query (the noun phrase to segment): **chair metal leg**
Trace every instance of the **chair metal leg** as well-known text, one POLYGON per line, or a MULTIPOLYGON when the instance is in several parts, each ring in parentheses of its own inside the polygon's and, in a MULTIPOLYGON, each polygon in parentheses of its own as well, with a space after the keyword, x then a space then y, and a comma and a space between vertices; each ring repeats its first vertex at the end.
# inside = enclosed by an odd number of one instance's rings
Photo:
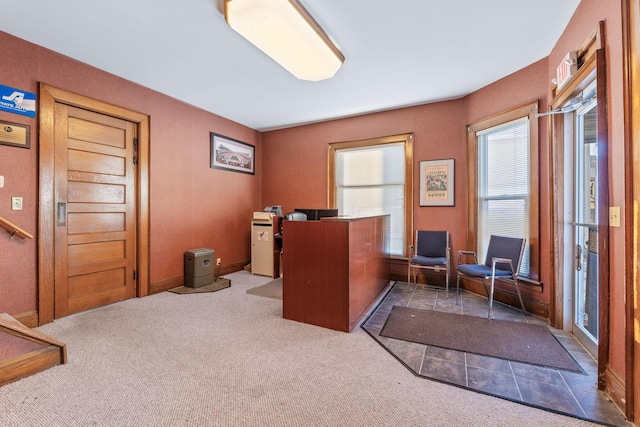
POLYGON ((446 276, 445 280, 446 292, 446 297, 448 300, 449 296, 449 267, 448 264, 445 272, 446 276))
POLYGON ((460 283, 460 275, 458 272, 457 276, 456 291, 456 304, 457 306, 460 302, 459 281, 460 283))
POLYGON ((413 282, 411 278, 412 277, 411 272, 412 267, 410 266, 409 265, 408 280, 407 278, 408 286, 411 289, 415 289, 417 286, 417 270, 414 266, 413 268, 413 282))
POLYGON ((488 318, 492 320, 492 308, 494 293, 495 276, 493 275, 492 274, 490 291, 489 300, 489 307, 488 318))
POLYGON ((527 312, 526 309, 524 305, 523 301, 519 288, 517 280, 517 278, 515 278, 514 281, 516 289, 521 306, 524 315, 525 314, 526 316, 527 312))
POLYGON ((489 288, 487 286, 486 279, 484 278, 482 278, 481 283, 482 281, 483 290, 484 288, 487 299, 489 299, 490 295, 489 288))

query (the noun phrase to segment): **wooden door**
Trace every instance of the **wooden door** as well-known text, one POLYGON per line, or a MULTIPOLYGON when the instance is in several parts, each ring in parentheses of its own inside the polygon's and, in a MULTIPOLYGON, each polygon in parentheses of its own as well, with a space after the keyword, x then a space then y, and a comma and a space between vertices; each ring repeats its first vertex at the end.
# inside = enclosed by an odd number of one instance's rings
POLYGON ((135 148, 137 132, 137 124, 125 120, 60 103, 55 103, 54 165, 54 207, 55 212, 54 229, 55 273, 54 293, 56 318, 134 297, 136 293, 135 271, 136 261, 136 197, 135 148))

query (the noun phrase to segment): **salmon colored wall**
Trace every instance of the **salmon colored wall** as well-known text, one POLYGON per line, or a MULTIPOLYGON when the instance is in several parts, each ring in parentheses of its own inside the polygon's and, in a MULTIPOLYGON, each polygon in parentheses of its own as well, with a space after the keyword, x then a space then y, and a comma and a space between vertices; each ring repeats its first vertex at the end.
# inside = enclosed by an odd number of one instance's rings
MULTIPOLYGON (((36 238, 37 225, 35 213, 38 209, 37 194, 37 161, 37 128, 35 119, 24 116, 0 112, 0 120, 23 124, 30 126, 30 149, 0 145, 0 175, 4 176, 4 187, 0 189, 0 216, 10 221, 34 236, 32 240, 12 238, 0 227, 0 312, 21 313, 35 310, 37 271, 35 266, 37 249, 36 238), (14 195, 23 197, 23 211, 11 211, 11 199, 14 195)), ((0 84, 17 88, 30 88, 21 78, 12 83, 3 80, 0 84)), ((0 75, 5 75, 3 68, 4 61, 0 61, 0 75)))
MULTIPOLYGON (((459 249, 468 249, 466 232, 467 216, 467 140, 466 125, 517 106, 540 99, 542 105, 546 105, 545 95, 548 90, 546 60, 541 60, 519 72, 505 78, 463 99, 442 102, 372 114, 269 132, 263 135, 264 151, 264 179, 263 190, 264 204, 282 204, 285 212, 298 207, 327 207, 327 148, 329 143, 355 140, 414 132, 414 182, 419 183, 419 161, 455 158, 455 207, 419 207, 419 186, 414 187, 414 229, 441 229, 450 231, 452 240, 452 253, 456 254, 459 249)), ((541 127, 541 147, 547 148, 547 134, 541 127)), ((542 295, 536 294, 531 296, 548 303, 549 299, 548 290, 542 295)), ((547 120, 543 119, 540 125, 544 126, 547 120)), ((545 224, 548 235, 548 220, 545 224)))
MULTIPOLYGON (((4 33, 0 32, 3 59, 0 63, 0 84, 35 93, 40 82, 147 114, 150 118, 150 277, 151 283, 183 276, 183 255, 186 250, 202 247, 214 248, 225 266, 250 260, 250 220, 252 211, 261 209, 262 161, 261 136, 259 132, 185 104, 179 101, 4 33), (252 144, 256 149, 256 175, 251 175, 209 168, 209 135, 212 131, 252 144)), ((0 189, 0 214, 35 235, 37 231, 38 191, 38 120, 0 111, 0 119, 31 125, 31 149, 24 149, 0 145, 0 175, 5 176, 5 187, 0 189), (24 210, 10 211, 11 196, 24 196, 24 210)), ((2 231, 0 238, 0 312, 19 314, 37 310, 37 240, 12 240, 2 231)))
MULTIPOLYGON (((549 81, 547 76, 548 66, 547 58, 544 58, 523 69, 477 91, 466 97, 467 113, 467 119, 470 124, 520 106, 538 101, 539 111, 545 111, 548 103, 547 94, 549 90, 549 81)), ((550 209, 549 176, 550 170, 549 166, 548 121, 546 117, 540 117, 538 121, 539 144, 538 148, 539 170, 539 178, 538 183, 539 189, 540 221, 539 230, 540 270, 538 280, 542 282, 542 295, 523 288, 522 293, 532 298, 549 303, 551 296, 548 284, 552 276, 549 266, 549 255, 551 250, 552 240, 550 234, 550 226, 549 215, 545 215, 550 209)))
POLYGON ((625 154, 623 60, 621 2, 617 0, 582 0, 570 22, 549 56, 549 80, 555 76, 556 67, 568 51, 576 50, 596 28, 599 21, 605 21, 605 44, 607 67, 607 84, 609 141, 609 189, 610 193, 609 206, 620 206, 621 227, 609 227, 610 239, 610 343, 609 368, 622 378, 625 378, 625 295, 625 238, 626 234, 624 214, 625 210, 625 154))
POLYGON ((452 250, 465 249, 466 211, 466 193, 462 190, 466 181, 466 140, 464 103, 460 101, 449 101, 378 113, 275 131, 266 132, 263 136, 264 155, 263 164, 265 178, 263 185, 263 201, 265 205, 281 204, 284 212, 299 208, 327 208, 327 177, 328 143, 349 141, 414 132, 414 182, 418 182, 420 160, 455 159, 457 190, 455 196, 455 207, 419 207, 419 188, 414 188, 414 228, 425 228, 451 230, 452 250))

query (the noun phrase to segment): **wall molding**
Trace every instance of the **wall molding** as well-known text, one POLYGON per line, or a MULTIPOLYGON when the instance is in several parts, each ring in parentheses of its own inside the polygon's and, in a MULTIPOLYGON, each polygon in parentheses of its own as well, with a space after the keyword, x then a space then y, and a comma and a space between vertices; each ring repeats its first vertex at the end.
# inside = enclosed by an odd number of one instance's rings
MULTIPOLYGON (((494 294, 494 300, 514 307, 515 308, 520 308, 520 304, 513 284, 501 281, 497 281, 497 285, 494 294)), ((522 296, 526 310, 530 313, 548 320, 550 307, 549 303, 542 301, 530 296, 523 294, 522 296)), ((390 280, 407 282, 407 258, 396 257, 390 259, 390 280)), ((424 272, 418 272, 417 283, 422 284, 430 284, 443 287, 445 286, 445 279, 444 274, 440 273, 424 272)), ((468 278, 461 279, 460 288, 484 297, 486 294, 481 281, 468 278)), ((543 290, 543 283, 525 280, 519 280, 519 285, 524 289, 541 294, 543 290)), ((450 290, 455 296, 456 278, 456 270, 452 267, 450 273, 449 284, 450 290)))
MULTIPOLYGON (((149 288, 149 295, 160 293, 177 287, 184 286, 184 276, 178 276, 176 277, 170 278, 150 283, 149 288)), ((249 262, 243 261, 241 262, 235 263, 224 266, 217 267, 215 274, 217 278, 225 274, 229 274, 238 271, 243 270, 245 265, 249 262)))
POLYGON ((30 311, 18 314, 12 315, 13 318, 17 320, 24 325, 30 328, 34 328, 38 326, 38 312, 35 310, 30 311))
POLYGON ((618 374, 612 370, 608 367, 605 371, 604 375, 605 379, 606 388, 605 390, 608 396, 621 411, 625 413, 627 406, 626 400, 626 396, 625 387, 626 389, 625 380, 618 374))

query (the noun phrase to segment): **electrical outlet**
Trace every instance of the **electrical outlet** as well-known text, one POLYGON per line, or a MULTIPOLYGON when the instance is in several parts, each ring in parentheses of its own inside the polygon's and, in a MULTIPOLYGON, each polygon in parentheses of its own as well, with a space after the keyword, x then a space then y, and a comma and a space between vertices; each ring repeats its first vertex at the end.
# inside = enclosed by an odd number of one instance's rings
POLYGON ((222 262, 221 258, 217 258, 216 263, 217 266, 219 266, 223 263, 222 262))
POLYGON ((620 217, 620 208, 621 207, 618 206, 614 207, 609 207, 609 226, 612 227, 619 227, 621 226, 620 217))
POLYGON ((23 198, 21 197, 12 197, 12 210, 22 210, 23 208, 23 198))

